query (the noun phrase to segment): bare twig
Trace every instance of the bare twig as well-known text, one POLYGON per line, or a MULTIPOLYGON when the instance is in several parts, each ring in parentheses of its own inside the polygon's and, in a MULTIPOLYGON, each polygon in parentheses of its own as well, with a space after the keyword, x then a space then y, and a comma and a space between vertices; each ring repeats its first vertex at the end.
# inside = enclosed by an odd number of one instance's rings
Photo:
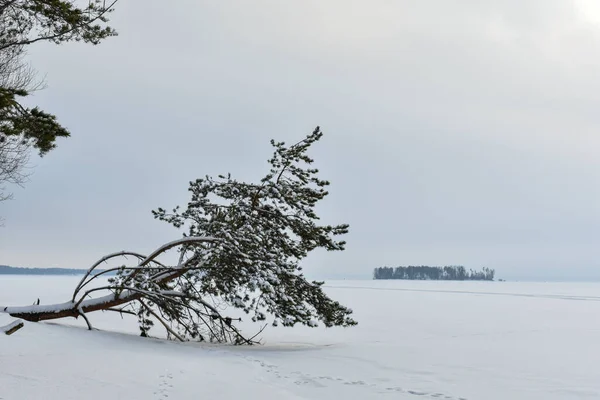
POLYGON ((140 299, 137 301, 152 315, 165 327, 165 329, 180 341, 185 343, 185 339, 184 339, 172 329, 169 325, 148 306, 140 299))
POLYGON ((85 321, 87 325, 88 329, 89 330, 93 330, 93 327, 91 323, 84 312, 80 310, 80 315, 85 321))
POLYGON ((128 255, 134 256, 142 260, 147 257, 138 253, 126 251, 120 251, 122 252, 113 253, 105 256, 92 265, 84 275, 77 286, 73 294, 72 299, 74 301, 76 296, 82 288, 82 287, 86 285, 85 281, 96 268, 101 264, 113 258, 120 257, 124 257, 128 255))
MULTIPOLYGON (((120 308, 108 308, 103 310, 104 311, 108 311, 117 312, 121 314, 126 314, 136 316, 138 315, 134 312, 120 308)), ((122 315, 121 316, 122 318, 122 315)))

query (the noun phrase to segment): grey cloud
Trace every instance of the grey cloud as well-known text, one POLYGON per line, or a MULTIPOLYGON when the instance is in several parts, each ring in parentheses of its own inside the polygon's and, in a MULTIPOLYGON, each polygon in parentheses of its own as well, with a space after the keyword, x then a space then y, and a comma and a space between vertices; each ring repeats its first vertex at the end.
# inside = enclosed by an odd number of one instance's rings
POLYGON ((103 253, 125 248, 147 250, 181 233, 152 220, 150 209, 185 203, 188 181, 202 175, 229 172, 246 179, 260 178, 270 151, 267 139, 294 140, 321 124, 326 134, 314 153, 321 170, 332 182, 331 195, 321 209, 326 222, 349 221, 348 250, 343 254, 318 254, 307 261, 307 272, 315 276, 368 276, 372 267, 383 265, 460 263, 473 268, 488 266, 509 278, 578 277, 585 279, 600 277, 595 248, 600 237, 600 173, 597 156, 600 146, 600 119, 596 111, 599 99, 600 29, 585 2, 545 1, 330 1, 178 2, 167 8, 159 2, 124 2, 113 16, 121 35, 99 46, 38 46, 30 52, 35 66, 47 75, 49 88, 37 94, 35 101, 58 115, 73 130, 73 137, 62 142, 57 150, 39 162, 29 186, 0 208, 8 223, 0 232, 0 262, 19 265, 81 267, 103 253))

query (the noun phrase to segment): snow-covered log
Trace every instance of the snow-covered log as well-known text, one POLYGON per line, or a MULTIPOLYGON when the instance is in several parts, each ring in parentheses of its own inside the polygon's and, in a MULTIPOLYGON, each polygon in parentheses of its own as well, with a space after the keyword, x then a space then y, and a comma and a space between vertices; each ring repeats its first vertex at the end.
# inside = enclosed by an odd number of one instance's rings
POLYGON ((186 246, 213 243, 214 239, 207 237, 186 237, 163 245, 147 257, 135 252, 119 252, 104 257, 90 268, 75 289, 71 301, 55 304, 36 304, 28 306, 2 307, 0 311, 21 319, 34 322, 70 317, 76 318, 80 317, 84 318, 90 330, 92 326, 86 314, 97 311, 114 311, 126 314, 132 314, 139 317, 143 335, 146 335, 152 320, 145 317, 151 316, 165 327, 170 336, 183 341, 186 335, 178 334, 172 325, 177 325, 192 337, 202 336, 198 333, 194 334, 198 327, 197 320, 190 318, 191 312, 200 318, 205 317, 204 322, 209 331, 213 332, 209 339, 217 341, 228 341, 243 342, 247 340, 231 325, 232 318, 224 317, 218 309, 202 299, 181 291, 181 276, 198 268, 203 262, 196 257, 185 258, 186 246), (121 266, 96 273, 94 271, 101 263, 117 257, 123 257, 132 255, 141 260, 138 264, 132 267, 121 266), (158 256, 175 247, 181 247, 180 262, 175 266, 171 267, 157 261, 158 256), (108 285, 83 289, 108 272, 117 272, 117 276, 109 279, 108 285), (188 311, 188 316, 173 314, 174 310, 182 308, 188 311), (108 291, 108 294, 94 297, 91 295, 108 291))
POLYGON ((20 329, 24 327, 24 322, 20 320, 16 320, 4 326, 0 326, 0 332, 1 332, 7 335, 11 335, 20 329))
POLYGON ((159 248, 149 256, 143 258, 139 264, 132 268, 120 267, 107 270, 97 274, 93 274, 94 269, 104 261, 117 256, 135 255, 142 256, 132 252, 120 252, 102 258, 100 262, 95 263, 88 271, 82 279, 75 290, 71 301, 63 303, 46 305, 36 305, 16 307, 4 307, 2 311, 12 316, 34 322, 67 317, 78 317, 83 314, 115 307, 131 302, 151 293, 145 293, 141 290, 132 288, 123 290, 123 285, 111 285, 93 289, 80 293, 82 289, 99 276, 112 271, 132 271, 127 276, 132 279, 141 272, 150 270, 154 273, 148 279, 148 283, 165 284, 177 278, 189 270, 192 266, 167 267, 159 263, 160 267, 152 267, 151 265, 159 255, 174 247, 196 243, 211 242, 215 239, 203 237, 188 237, 167 243, 159 248), (92 293, 101 290, 109 291, 113 293, 101 297, 85 299, 92 293), (155 269, 159 269, 161 273, 156 273, 155 269), (78 294, 82 295, 76 300, 78 294))

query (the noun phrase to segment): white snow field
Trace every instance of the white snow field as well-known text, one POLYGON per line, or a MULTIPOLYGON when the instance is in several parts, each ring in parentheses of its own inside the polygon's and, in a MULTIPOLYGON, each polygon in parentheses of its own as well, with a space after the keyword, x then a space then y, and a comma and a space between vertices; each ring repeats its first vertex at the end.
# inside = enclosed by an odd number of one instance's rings
MULTIPOLYGON (((120 332, 86 331, 80 321, 59 321, 51 323, 26 323, 24 328, 10 336, 0 335, 0 400, 44 399, 48 400, 187 399, 390 399, 505 400, 600 399, 600 284, 548 283, 360 281, 327 282, 330 295, 354 309, 359 326, 351 329, 269 328, 262 335, 265 345, 249 347, 221 346, 193 343, 184 344, 138 337, 134 320, 110 313, 93 313, 89 315, 96 328, 120 332)), ((1 277, 0 282, 0 305, 28 305, 40 298, 43 303, 66 301, 78 281, 78 277, 1 277)), ((0 326, 12 321, 8 316, 0 314, 0 326)))

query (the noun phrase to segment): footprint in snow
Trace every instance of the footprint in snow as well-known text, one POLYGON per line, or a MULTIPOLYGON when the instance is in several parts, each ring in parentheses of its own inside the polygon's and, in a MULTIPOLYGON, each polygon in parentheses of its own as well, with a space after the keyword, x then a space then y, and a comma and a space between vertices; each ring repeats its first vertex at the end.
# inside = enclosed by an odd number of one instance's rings
MULTIPOLYGON (((360 386, 382 390, 399 392, 421 397, 437 399, 452 400, 467 400, 466 398, 449 396, 438 392, 432 393, 406 389, 399 387, 382 387, 374 383, 370 383, 360 380, 346 380, 339 377, 323 376, 325 375, 315 376, 297 370, 283 376, 280 372, 277 365, 269 364, 261 360, 249 357, 244 357, 248 360, 259 365, 269 373, 273 373, 277 378, 293 380, 295 385, 310 386, 320 388, 326 387, 333 382, 344 385, 360 386)), ((380 379, 381 383, 388 380, 380 379)))
POLYGON ((171 382, 174 376, 170 373, 166 373, 168 374, 160 375, 159 377, 160 379, 159 388, 157 391, 153 392, 157 399, 167 399, 169 396, 169 392, 172 387, 173 389, 173 386, 171 382))

